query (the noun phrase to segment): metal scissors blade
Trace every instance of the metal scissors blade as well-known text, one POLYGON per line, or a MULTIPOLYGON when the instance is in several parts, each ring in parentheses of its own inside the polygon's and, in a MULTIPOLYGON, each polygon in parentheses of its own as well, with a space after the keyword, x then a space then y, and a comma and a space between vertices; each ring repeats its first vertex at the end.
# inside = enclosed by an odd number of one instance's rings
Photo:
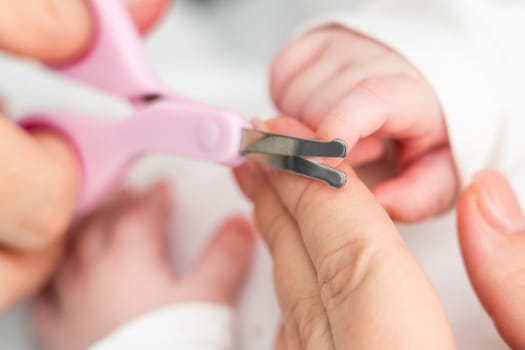
POLYGON ((343 141, 338 139, 331 141, 322 141, 306 139, 264 132, 252 129, 243 129, 243 142, 241 148, 243 154, 254 153, 262 153, 278 155, 293 156, 326 157, 333 157, 342 158, 346 157, 346 145, 343 141))
POLYGON ((292 137, 278 134, 268 133, 256 130, 248 129, 243 129, 243 140, 241 148, 241 154, 248 158, 275 168, 281 169, 295 174, 322 181, 335 188, 342 188, 346 182, 346 173, 303 157, 321 157, 344 158, 346 155, 346 145, 342 140, 322 141, 292 137))
POLYGON ((322 181, 335 188, 342 188, 346 182, 346 174, 343 172, 312 161, 299 156, 288 156, 265 154, 250 154, 248 158, 275 168, 306 177, 322 181))

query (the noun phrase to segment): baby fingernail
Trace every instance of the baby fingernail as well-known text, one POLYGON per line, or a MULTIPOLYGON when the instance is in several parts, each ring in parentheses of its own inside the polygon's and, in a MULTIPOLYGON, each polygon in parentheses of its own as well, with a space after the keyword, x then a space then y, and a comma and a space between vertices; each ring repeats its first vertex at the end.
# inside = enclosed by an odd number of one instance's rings
POLYGON ((506 233, 513 233, 522 232, 525 228, 525 218, 519 202, 510 184, 504 176, 495 171, 485 171, 475 175, 473 181, 473 187, 481 213, 488 224, 498 231, 506 233))

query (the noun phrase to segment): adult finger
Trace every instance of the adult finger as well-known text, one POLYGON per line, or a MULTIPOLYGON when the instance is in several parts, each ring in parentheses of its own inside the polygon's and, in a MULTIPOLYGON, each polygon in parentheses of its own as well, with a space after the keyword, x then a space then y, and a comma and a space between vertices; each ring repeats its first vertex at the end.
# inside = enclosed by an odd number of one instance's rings
POLYGON ((476 175, 471 186, 461 196, 457 208, 458 229, 462 252, 468 273, 473 286, 480 300, 491 317, 500 333, 510 346, 515 349, 525 348, 525 335, 522 330, 525 325, 525 316, 522 311, 525 307, 524 283, 525 279, 525 217, 509 183, 501 174, 495 171, 485 171, 476 175))
POLYGON ((255 206, 255 216, 262 236, 268 247, 273 259, 275 284, 278 298, 283 317, 285 342, 288 349, 303 349, 307 348, 322 349, 334 349, 330 326, 319 292, 315 270, 303 244, 298 226, 287 210, 282 204, 278 196, 268 182, 264 179, 258 184, 254 202, 255 206))
POLYGON ((24 253, 12 252, 4 249, 0 249, 0 285, 2 285, 2 291, 0 294, 0 310, 4 310, 19 301, 29 296, 45 284, 61 259, 64 245, 63 242, 57 242, 52 246, 39 252, 24 253))
POLYGON ((346 186, 339 190, 332 189, 321 183, 282 172, 275 172, 271 178, 271 183, 281 202, 296 221, 304 245, 315 270, 320 295, 327 312, 336 348, 386 348, 394 344, 401 348, 431 348, 441 349, 453 347, 453 339, 441 305, 425 275, 408 251, 389 217, 367 188, 347 166, 342 166, 348 177, 346 186), (431 345, 428 339, 437 339, 431 345))
MULTIPOLYGON (((0 0, 0 49, 11 53, 28 57, 52 64, 67 63, 82 54, 88 47, 93 37, 94 27, 87 0, 24 0, 18 1, 0 0)), ((170 0, 126 0, 136 24, 143 33, 153 26, 167 9, 170 0)))
POLYGON ((14 249, 40 249, 54 241, 64 233, 69 224, 77 195, 79 177, 77 161, 75 156, 66 142, 47 132, 35 132, 32 137, 8 120, 0 118, 0 128, 1 142, 4 147, 0 147, 0 162, 2 166, 2 175, 0 179, 0 196, 5 199, 0 204, 0 242, 14 249), (34 173, 38 168, 38 174, 34 173))

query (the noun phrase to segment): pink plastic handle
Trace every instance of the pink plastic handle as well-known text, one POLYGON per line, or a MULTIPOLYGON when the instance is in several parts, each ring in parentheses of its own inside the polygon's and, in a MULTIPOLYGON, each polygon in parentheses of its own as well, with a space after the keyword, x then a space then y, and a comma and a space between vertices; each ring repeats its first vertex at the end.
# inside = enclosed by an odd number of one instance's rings
POLYGON ((66 66, 57 68, 60 72, 118 96, 134 101, 144 96, 159 95, 166 95, 164 86, 155 76, 147 63, 140 36, 122 0, 90 0, 95 23, 96 34, 91 49, 76 61, 66 66))
POLYGON ((82 58, 66 67, 60 68, 61 72, 134 102, 137 109, 134 116, 114 123, 92 118, 81 118, 63 114, 49 115, 38 115, 23 119, 21 125, 27 128, 46 128, 55 130, 69 140, 77 153, 83 176, 83 185, 76 212, 82 214, 91 209, 102 199, 121 177, 128 166, 138 157, 146 153, 163 152, 196 159, 213 161, 227 165, 235 165, 243 161, 239 154, 243 127, 248 127, 247 121, 235 113, 221 110, 167 92, 149 69, 141 44, 141 40, 127 11, 119 0, 90 0, 96 20, 97 35, 92 47, 82 58), (143 99, 149 96, 163 97, 148 105, 143 99))
POLYGON ((245 119, 233 113, 217 110, 213 113, 208 109, 165 101, 141 108, 132 117, 113 123, 94 118, 55 114, 51 115, 39 115, 23 119, 22 125, 28 129, 42 127, 55 130, 69 140, 76 151, 83 175, 83 186, 77 209, 78 213, 85 213, 93 208, 121 178, 127 168, 137 158, 147 153, 162 152, 203 160, 208 160, 232 166, 239 164, 242 160, 239 154, 241 142, 241 130, 249 125, 245 119))

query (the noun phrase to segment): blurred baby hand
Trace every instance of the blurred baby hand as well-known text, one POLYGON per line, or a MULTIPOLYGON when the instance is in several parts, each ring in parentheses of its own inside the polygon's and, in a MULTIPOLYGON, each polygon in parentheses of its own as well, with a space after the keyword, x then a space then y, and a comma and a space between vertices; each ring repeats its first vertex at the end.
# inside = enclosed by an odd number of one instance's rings
MULTIPOLYGON (((170 209, 169 197, 165 186, 160 185, 153 188, 143 195, 122 192, 111 204, 95 213, 73 232, 74 242, 69 256, 46 290, 39 296, 34 311, 34 320, 39 342, 44 349, 63 350, 86 349, 121 326, 143 315, 167 306, 197 302, 221 305, 228 305, 234 302, 248 270, 254 239, 251 227, 243 218, 233 218, 220 228, 204 253, 186 276, 176 276, 169 262, 167 248, 167 225, 170 209)), ((153 344, 143 347, 152 335, 146 333, 131 335, 138 338, 138 343, 131 344, 135 348, 158 348, 159 339, 154 339, 153 344)), ((159 331, 169 335, 160 338, 173 338, 184 337, 183 330, 166 323, 159 331)), ((193 336, 206 333, 205 328, 192 331, 193 336)), ((186 314, 186 322, 191 325, 195 317, 186 314)), ((228 339, 228 333, 220 335, 228 339)))
POLYGON ((369 162, 381 157, 384 151, 383 139, 392 139, 397 147, 399 175, 393 179, 380 183, 372 191, 394 220, 409 222, 418 221, 444 211, 450 207, 458 190, 458 181, 449 144, 444 117, 437 98, 432 88, 415 68, 396 52, 373 40, 350 30, 334 26, 316 30, 308 33, 287 47, 274 61, 271 72, 271 93, 276 104, 282 113, 301 120, 316 131, 316 136, 322 139, 343 138, 351 149, 349 156, 354 165, 369 162))

